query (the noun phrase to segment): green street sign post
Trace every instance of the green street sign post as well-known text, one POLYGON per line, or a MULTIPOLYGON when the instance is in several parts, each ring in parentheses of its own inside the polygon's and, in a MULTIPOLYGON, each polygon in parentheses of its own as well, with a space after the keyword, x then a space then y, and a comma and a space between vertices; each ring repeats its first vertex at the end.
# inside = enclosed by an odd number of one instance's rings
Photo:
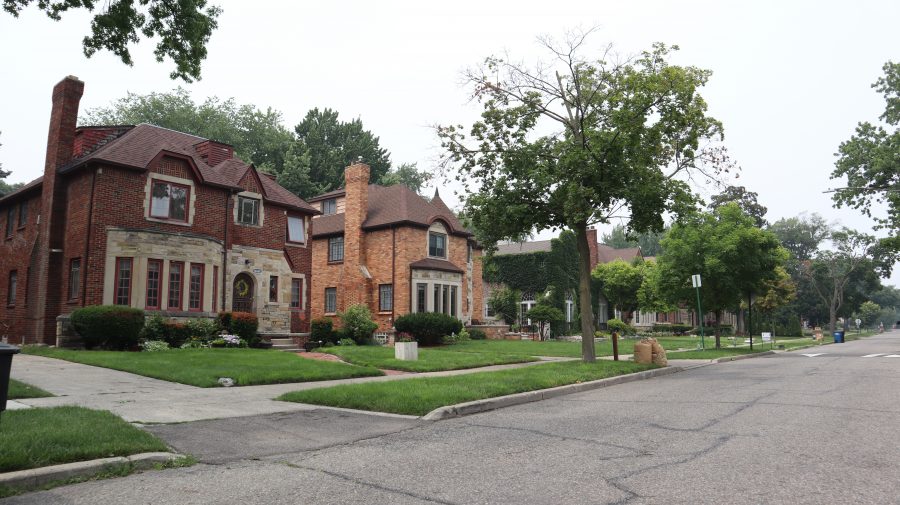
POLYGON ((698 317, 700 326, 701 338, 701 343, 700 347, 705 350, 705 342, 703 322, 703 315, 700 298, 699 289, 701 286, 701 276, 698 274, 693 274, 692 277, 692 284, 696 291, 697 297, 698 313, 698 317))

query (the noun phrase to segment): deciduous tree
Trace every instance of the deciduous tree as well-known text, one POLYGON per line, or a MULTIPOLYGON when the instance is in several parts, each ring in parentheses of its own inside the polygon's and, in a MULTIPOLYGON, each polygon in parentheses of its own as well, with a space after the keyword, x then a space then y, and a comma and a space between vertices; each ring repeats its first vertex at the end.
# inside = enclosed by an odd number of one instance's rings
POLYGON ((609 50, 587 59, 581 55, 588 32, 574 35, 562 47, 548 40, 542 41, 555 61, 528 66, 492 56, 481 67, 465 73, 474 97, 483 105, 482 118, 467 129, 460 125, 438 127, 438 134, 447 153, 443 161, 448 173, 452 166, 467 190, 466 209, 489 245, 503 239, 550 228, 572 230, 576 234, 579 256, 579 301, 583 360, 594 361, 588 226, 627 214, 627 228, 637 231, 662 230, 664 212, 680 213, 694 205, 695 199, 682 176, 697 170, 715 178, 719 169, 729 169, 724 151, 709 142, 721 140, 722 124, 707 115, 707 105, 698 92, 710 77, 709 70, 669 64, 671 53, 678 48, 659 44, 636 57, 614 62, 609 50))
POLYGON ((727 186, 723 191, 711 197, 709 209, 714 210, 728 203, 735 203, 748 215, 753 217, 758 227, 765 227, 767 223, 765 216, 767 212, 767 208, 758 202, 758 193, 749 191, 744 186, 727 186))
POLYGON ((200 78, 201 63, 207 56, 207 44, 218 23, 217 19, 222 10, 216 6, 207 7, 207 0, 108 0, 102 3, 95 0, 4 0, 2 9, 16 17, 27 6, 33 4, 53 20, 59 21, 68 10, 83 9, 94 12, 95 7, 100 6, 91 23, 91 34, 84 37, 82 44, 85 56, 89 58, 102 49, 109 50, 129 66, 134 65, 128 45, 139 42, 142 36, 149 38, 159 37, 154 53, 158 63, 169 57, 177 67, 169 74, 172 79, 182 79, 187 82, 200 78))

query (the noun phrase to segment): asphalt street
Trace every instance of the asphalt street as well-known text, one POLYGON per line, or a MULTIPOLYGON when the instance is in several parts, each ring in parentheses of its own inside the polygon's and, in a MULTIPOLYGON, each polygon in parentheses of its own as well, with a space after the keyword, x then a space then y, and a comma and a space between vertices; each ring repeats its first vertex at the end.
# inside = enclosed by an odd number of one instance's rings
POLYGON ((89 482, 11 498, 1 504, 431 504, 557 504, 742 503, 761 504, 900 503, 900 332, 896 331, 863 340, 696 368, 671 375, 440 422, 352 414, 328 409, 148 427, 177 449, 197 455, 201 463, 189 468, 147 472, 123 478, 89 482))

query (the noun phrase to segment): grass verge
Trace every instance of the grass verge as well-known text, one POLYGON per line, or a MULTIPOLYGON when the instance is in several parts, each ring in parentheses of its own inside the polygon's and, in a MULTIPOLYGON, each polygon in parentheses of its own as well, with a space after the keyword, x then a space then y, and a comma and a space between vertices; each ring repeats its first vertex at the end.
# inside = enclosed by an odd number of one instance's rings
POLYGON ((219 378, 228 377, 234 379, 237 386, 248 385, 316 381, 383 375, 376 368, 305 359, 294 354, 270 350, 248 349, 181 349, 156 352, 135 352, 67 350, 44 347, 23 347, 23 353, 37 355, 119 370, 158 379, 202 387, 215 387, 219 378))
POLYGON ((338 386, 287 393, 279 397, 278 400, 374 411, 421 416, 439 407, 477 400, 589 381, 647 370, 655 366, 623 362, 599 361, 595 363, 584 363, 579 361, 551 363, 522 368, 491 372, 482 372, 446 377, 434 377, 338 386))
POLYGON ((8 395, 8 399, 12 400, 19 399, 51 397, 55 395, 36 387, 10 378, 8 395))
POLYGON ((0 426, 0 472, 6 472, 108 457, 123 456, 146 452, 167 451, 167 446, 153 435, 136 428, 112 413, 71 406, 25 409, 4 412, 0 426))
MULTIPOLYGON (((552 341, 508 340, 471 340, 466 342, 455 344, 447 349, 457 352, 494 353, 513 355, 536 356, 569 357, 578 358, 582 357, 581 342, 552 341)), ((695 348, 700 340, 700 337, 662 337, 657 340, 666 350, 675 350, 681 348, 695 348)), ((620 338, 618 342, 618 349, 620 354, 632 354, 634 345, 640 339, 632 338, 620 338)), ((597 356, 609 356, 613 354, 611 341, 607 340, 595 344, 595 349, 597 356)))
POLYGON ((765 349, 758 347, 751 351, 749 348, 738 347, 736 348, 724 347, 720 349, 710 349, 668 353, 667 356, 669 360, 680 359, 714 359, 733 356, 749 354, 753 354, 770 350, 768 344, 765 349))
POLYGON ((337 346, 320 349, 323 351, 337 356, 346 361, 358 365, 387 369, 415 372, 425 372, 473 368, 493 365, 528 362, 537 360, 530 356, 502 354, 491 352, 486 353, 466 352, 456 352, 456 345, 439 348, 420 348, 418 361, 406 361, 394 359, 394 349, 389 347, 371 346, 337 346))

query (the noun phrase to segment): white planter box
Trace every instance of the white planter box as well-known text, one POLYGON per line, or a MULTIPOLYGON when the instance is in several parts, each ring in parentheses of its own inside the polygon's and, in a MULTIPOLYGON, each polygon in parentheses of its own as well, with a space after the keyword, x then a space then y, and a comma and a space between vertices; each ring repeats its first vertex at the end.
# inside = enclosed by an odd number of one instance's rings
POLYGON ((418 359, 418 353, 417 342, 395 342, 395 358, 399 360, 405 360, 414 361, 418 359))

